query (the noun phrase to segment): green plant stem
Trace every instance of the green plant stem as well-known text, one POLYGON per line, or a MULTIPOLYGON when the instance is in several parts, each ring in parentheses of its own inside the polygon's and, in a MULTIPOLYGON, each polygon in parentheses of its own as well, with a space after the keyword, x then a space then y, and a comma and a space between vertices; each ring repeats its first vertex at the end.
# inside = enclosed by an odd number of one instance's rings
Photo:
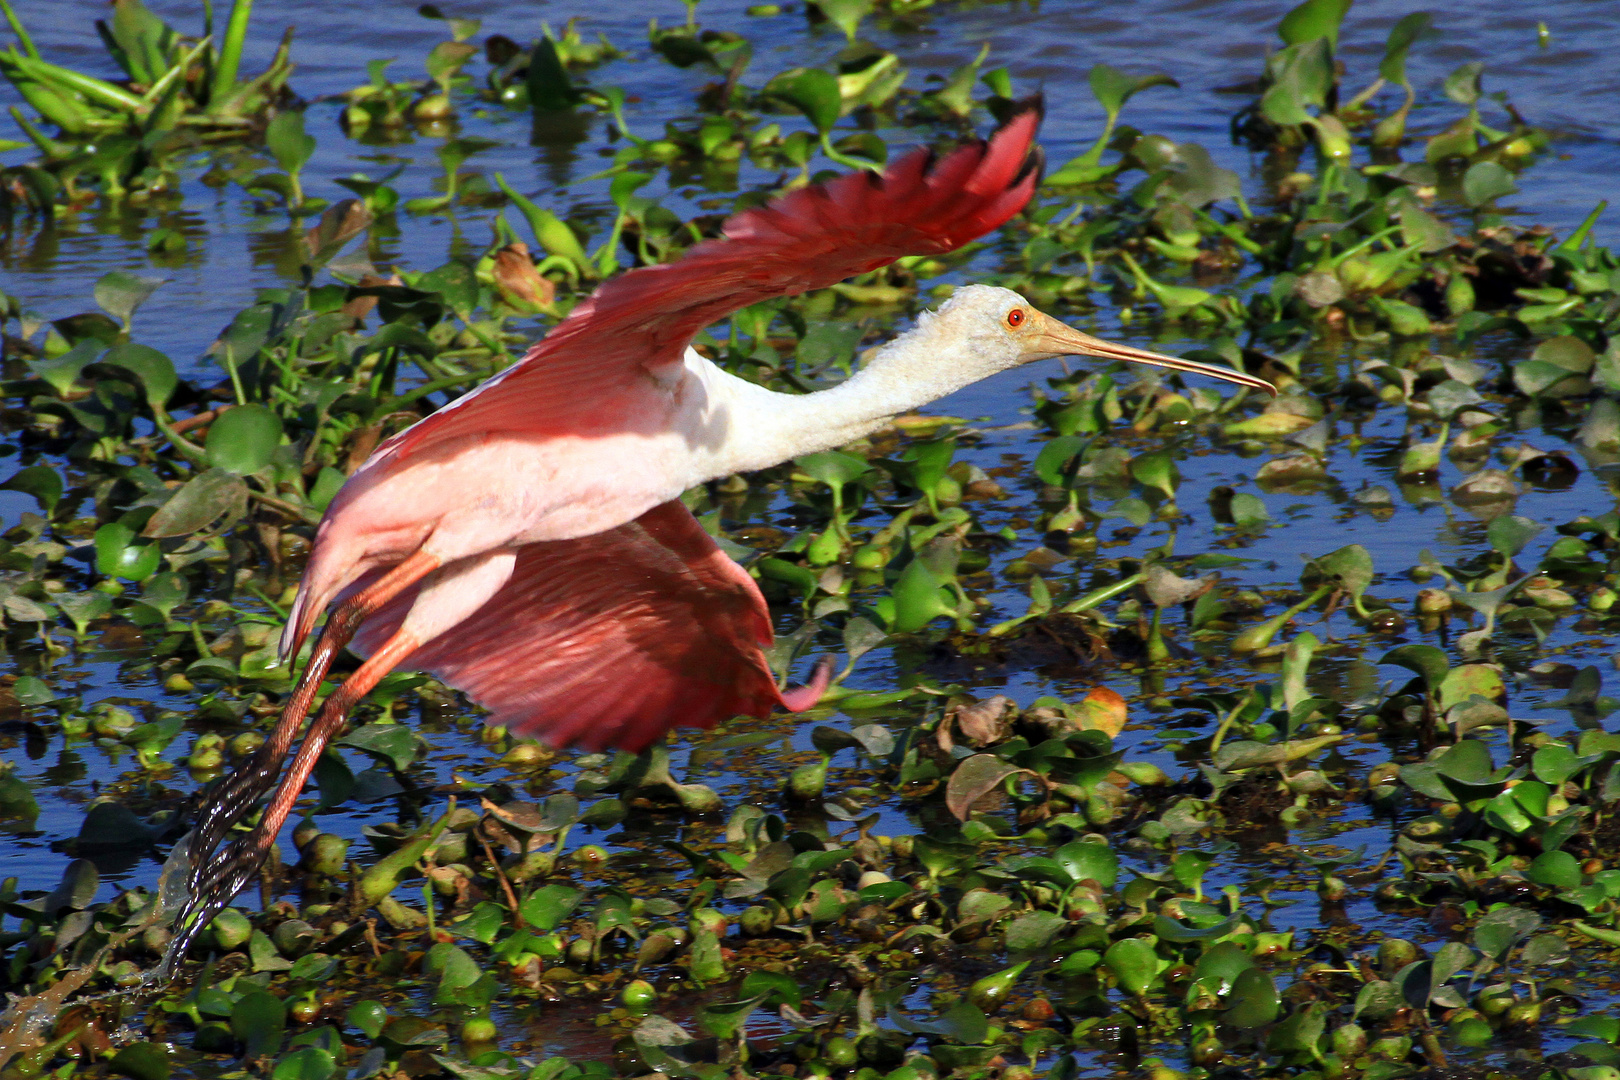
POLYGON ((308 524, 319 524, 321 518, 320 514, 307 507, 300 507, 284 500, 249 489, 249 497, 266 506, 308 524))
POLYGON ((149 107, 140 97, 109 82, 37 59, 16 56, 13 61, 24 75, 46 85, 54 84, 82 94, 102 105, 143 116, 149 107))
POLYGON ((40 53, 10 4, 9 0, 0 0, 0 10, 4 15, 9 25, 26 54, 33 59, 40 59, 40 53))
POLYGON ((224 38, 217 57, 209 95, 209 105, 213 106, 224 98, 235 88, 244 44, 252 8, 252 0, 234 0, 227 23, 224 38))

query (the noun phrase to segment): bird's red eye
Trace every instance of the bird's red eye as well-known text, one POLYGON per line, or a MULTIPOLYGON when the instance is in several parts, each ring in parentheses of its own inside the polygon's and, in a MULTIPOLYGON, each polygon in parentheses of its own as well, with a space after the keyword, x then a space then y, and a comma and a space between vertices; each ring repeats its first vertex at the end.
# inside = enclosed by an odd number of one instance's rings
POLYGON ((1023 324, 1026 315, 1022 309, 1013 309, 1007 314, 1006 319, 1008 326, 1016 328, 1023 324))

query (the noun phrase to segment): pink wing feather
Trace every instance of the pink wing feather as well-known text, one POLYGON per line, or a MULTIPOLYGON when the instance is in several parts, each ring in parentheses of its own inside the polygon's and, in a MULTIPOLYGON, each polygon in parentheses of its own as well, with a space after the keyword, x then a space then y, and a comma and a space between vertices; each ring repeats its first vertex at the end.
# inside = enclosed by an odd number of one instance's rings
POLYGON ((937 162, 922 148, 899 159, 880 177, 870 171, 847 174, 828 183, 795 190, 758 209, 742 212, 725 223, 723 238, 699 243, 673 263, 636 268, 603 284, 507 372, 385 443, 378 453, 400 459, 463 436, 508 431, 547 437, 608 427, 622 430, 627 420, 613 404, 645 379, 647 372, 678 361, 695 335, 704 327, 754 302, 825 287, 906 256, 947 253, 998 227, 1024 207, 1039 181, 1040 154, 1032 143, 1040 120, 1040 100, 1032 98, 989 139, 961 146, 937 162))
MULTIPOLYGON (((777 705, 809 706, 819 697, 826 679, 784 702, 761 652, 773 639, 766 603, 748 574, 720 550, 683 505, 672 500, 625 525, 588 538, 530 544, 520 549, 511 580, 470 618, 413 653, 400 668, 428 671, 491 710, 490 722, 559 747, 578 744, 594 751, 612 746, 638 752, 673 726, 712 727, 718 720, 737 715, 767 716, 777 705)), ((368 620, 354 647, 366 654, 393 635, 416 596, 412 588, 368 620)))

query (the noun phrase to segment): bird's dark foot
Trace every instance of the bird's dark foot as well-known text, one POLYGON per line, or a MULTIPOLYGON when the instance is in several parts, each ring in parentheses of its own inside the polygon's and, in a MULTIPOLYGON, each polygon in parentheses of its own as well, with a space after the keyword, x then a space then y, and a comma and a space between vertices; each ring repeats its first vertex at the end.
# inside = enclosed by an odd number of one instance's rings
POLYGON ((194 863, 190 876, 189 896, 175 920, 173 934, 158 970, 159 978, 170 978, 193 943, 227 904, 248 884, 265 860, 271 840, 256 830, 252 834, 234 841, 204 861, 194 863))

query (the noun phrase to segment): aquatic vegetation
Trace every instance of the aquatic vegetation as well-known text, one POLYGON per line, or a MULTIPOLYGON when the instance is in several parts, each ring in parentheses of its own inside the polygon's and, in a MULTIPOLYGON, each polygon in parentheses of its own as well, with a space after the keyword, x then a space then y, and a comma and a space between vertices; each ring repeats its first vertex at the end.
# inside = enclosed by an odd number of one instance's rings
MULTIPOLYGON (((214 922, 174 986, 140 985, 169 940, 176 879, 108 888, 96 861, 164 857, 187 827, 198 789, 256 750, 290 680, 274 649, 313 524, 344 478, 385 438, 512 362, 538 333, 621 267, 667 261, 770 191, 986 123, 1017 95, 992 52, 928 81, 870 38, 901 25, 951 30, 954 6, 893 2, 756 6, 742 32, 706 28, 702 4, 611 44, 573 22, 536 38, 424 10, 447 41, 374 70, 341 104, 343 129, 279 104, 294 44, 226 121, 211 91, 249 8, 238 2, 219 41, 187 40, 120 0, 106 34, 141 71, 95 92, 33 57, 20 17, 5 72, 79 103, 66 125, 29 97, 27 161, 4 170, 0 207, 15 237, 174 188, 201 144, 209 181, 285 226, 286 284, 252 296, 197 365, 149 344, 155 279, 121 270, 103 276, 79 313, 47 322, 1 295, 8 494, 35 504, 1 535, 0 830, 58 842, 56 883, 0 882, 0 1068, 8 1076, 197 1076, 258 1069, 280 1080, 446 1075, 478 1080, 635 1076, 1019 1077, 1113 1068, 1145 1075, 1398 1076, 1450 1068, 1595 1078, 1620 1065, 1609 965, 1620 942, 1620 875, 1613 858, 1620 755, 1602 670, 1616 630, 1620 535, 1613 476, 1620 431, 1620 255, 1596 239, 1602 207, 1563 237, 1501 208, 1548 165, 1536 118, 1487 110, 1486 71, 1469 64, 1424 98, 1406 68, 1444 24, 1417 13, 1393 21, 1381 57, 1340 52, 1343 2, 1306 0, 1279 27, 1280 43, 1227 112, 1259 175, 1242 179, 1204 148, 1130 127, 1141 101, 1187 93, 1164 76, 1096 68, 1088 79, 1108 129, 1051 173, 1035 207, 989 243, 744 310, 699 343, 720 365, 778 390, 815 389, 847 376, 864 348, 970 271, 1080 320, 1106 315, 1282 386, 1275 401, 1101 367, 1050 372, 1013 434, 961 416, 909 416, 860 443, 687 493, 699 520, 762 584, 784 630, 771 661, 785 675, 816 653, 836 653, 840 681, 806 721, 732 726, 640 756, 564 756, 490 728, 433 680, 397 673, 366 699, 261 883, 214 922), (602 198, 569 202, 490 165, 483 109, 601 158, 602 198), (331 185, 311 167, 311 142, 432 140, 443 185, 418 196, 386 156, 331 185), (647 120, 615 82, 629 60, 704 74, 692 97, 647 120), (398 265, 387 238, 447 222, 457 235, 441 264, 398 265), (768 59, 745 30, 756 20, 788 20, 831 48, 768 59), (1438 521, 1431 548, 1379 527, 1412 507, 1438 521), (60 833, 60 789, 86 793, 87 760, 105 780, 60 833), (1046 695, 1021 706, 1004 685, 1032 671, 1046 695), (78 677, 92 655, 119 672, 112 691, 78 677), (122 107, 169 73, 163 109, 122 107), (452 739, 486 752, 448 765, 433 752, 452 739), (1307 497, 1332 503, 1332 520, 1298 512, 1307 497)), ((153 252, 206 242, 164 225, 140 236, 153 252)))

